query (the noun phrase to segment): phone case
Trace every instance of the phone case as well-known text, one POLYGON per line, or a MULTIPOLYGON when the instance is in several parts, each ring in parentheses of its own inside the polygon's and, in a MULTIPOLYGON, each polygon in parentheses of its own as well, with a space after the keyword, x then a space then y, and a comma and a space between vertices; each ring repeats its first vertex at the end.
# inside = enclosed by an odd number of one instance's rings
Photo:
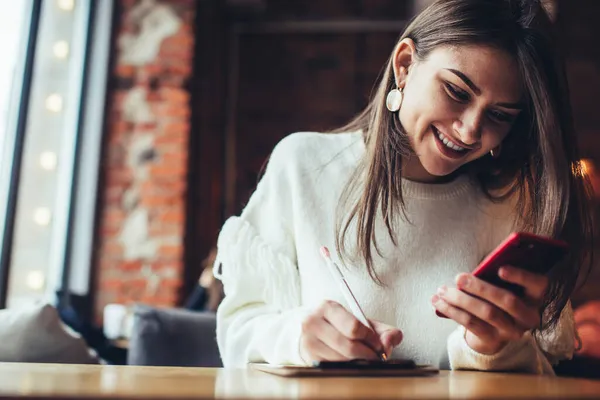
POLYGON ((498 276, 498 272, 501 267, 508 265, 535 273, 540 274, 546 274, 568 253, 568 246, 566 242, 521 232, 516 232, 511 234, 491 253, 484 259, 473 273, 473 275, 496 286, 507 289, 518 295, 523 295, 523 289, 521 286, 506 282, 498 276))

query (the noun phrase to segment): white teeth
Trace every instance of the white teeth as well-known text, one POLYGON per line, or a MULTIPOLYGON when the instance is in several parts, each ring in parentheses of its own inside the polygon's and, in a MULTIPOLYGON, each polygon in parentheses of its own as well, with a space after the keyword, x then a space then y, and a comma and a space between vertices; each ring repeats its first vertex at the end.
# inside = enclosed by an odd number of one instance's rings
POLYGON ((456 151, 465 151, 466 149, 456 145, 445 137, 442 133, 438 131, 438 136, 441 141, 448 147, 456 151))

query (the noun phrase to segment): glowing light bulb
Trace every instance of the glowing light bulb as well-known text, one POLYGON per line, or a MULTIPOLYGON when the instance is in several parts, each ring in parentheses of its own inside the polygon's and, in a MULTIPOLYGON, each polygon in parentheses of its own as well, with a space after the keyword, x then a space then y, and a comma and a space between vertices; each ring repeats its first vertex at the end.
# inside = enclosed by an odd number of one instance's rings
POLYGON ((45 276, 42 271, 36 270, 37 271, 32 271, 27 274, 26 280, 26 284, 29 288, 37 291, 43 289, 45 284, 45 276))
POLYGON ((43 169, 51 171, 51 170, 55 170, 57 165, 57 154, 53 152, 49 151, 48 151, 41 153, 39 160, 40 165, 43 169))
POLYGON ((585 159, 581 160, 580 161, 580 165, 582 174, 585 175, 589 175, 592 171, 592 165, 590 161, 585 159))
POLYGON ((60 59, 64 59, 68 57, 70 48, 69 47, 69 43, 65 41, 59 41, 53 44, 53 52, 55 56, 56 57, 60 59))
POLYGON ((45 226, 49 225, 50 222, 52 217, 51 212, 48 208, 44 207, 40 207, 34 210, 33 219, 38 225, 45 226))
POLYGON ((61 9, 66 11, 70 11, 74 9, 75 3, 75 1, 73 0, 57 0, 58 6, 61 9))
POLYGON ((63 105, 63 97, 58 94, 52 94, 47 97, 45 104, 47 109, 53 112, 57 113, 61 111, 62 111, 63 105))
POLYGON ((589 159, 582 159, 574 163, 572 170, 574 175, 578 175, 592 177, 593 174, 594 176, 594 166, 593 162, 589 159))

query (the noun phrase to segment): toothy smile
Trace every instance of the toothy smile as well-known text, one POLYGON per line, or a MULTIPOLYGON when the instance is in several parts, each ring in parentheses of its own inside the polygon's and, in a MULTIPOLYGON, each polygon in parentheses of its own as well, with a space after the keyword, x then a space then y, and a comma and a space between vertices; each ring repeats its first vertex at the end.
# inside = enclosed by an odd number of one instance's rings
POLYGON ((465 151, 470 149, 468 149, 457 145, 446 137, 445 135, 440 132, 434 127, 435 132, 437 135, 440 141, 447 147, 453 150, 458 151, 465 151))

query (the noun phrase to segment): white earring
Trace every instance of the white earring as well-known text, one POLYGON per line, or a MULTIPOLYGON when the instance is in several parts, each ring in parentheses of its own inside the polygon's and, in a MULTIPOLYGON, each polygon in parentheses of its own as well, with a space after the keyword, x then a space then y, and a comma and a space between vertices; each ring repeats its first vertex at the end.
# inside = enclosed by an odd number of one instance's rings
POLYGON ((403 93, 402 89, 395 88, 389 92, 386 98, 386 105, 387 109, 391 112, 395 112, 399 110, 402 104, 403 100, 403 93))

